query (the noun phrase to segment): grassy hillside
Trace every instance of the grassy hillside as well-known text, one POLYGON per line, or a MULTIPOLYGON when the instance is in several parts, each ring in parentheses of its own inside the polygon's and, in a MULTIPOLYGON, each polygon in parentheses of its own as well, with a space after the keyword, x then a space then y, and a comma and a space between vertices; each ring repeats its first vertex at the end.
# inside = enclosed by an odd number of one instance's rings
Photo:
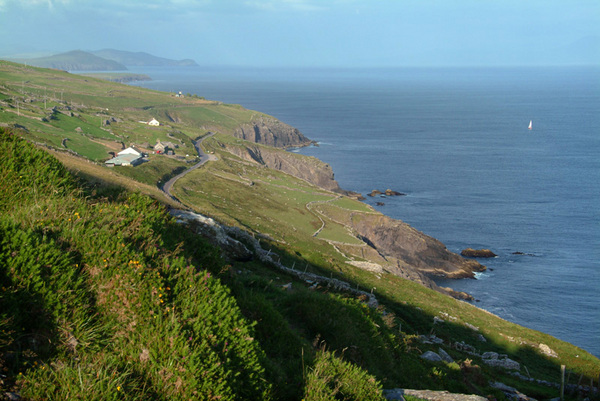
POLYGON ((349 213, 364 216, 375 212, 363 204, 225 152, 226 147, 244 143, 225 134, 260 114, 235 106, 194 98, 177 99, 170 95, 63 73, 0 62, 0 122, 11 128, 0 136, 4 153, 0 161, 0 263, 0 326, 1 391, 17 391, 28 399, 210 399, 332 399, 378 399, 381 388, 425 388, 506 397, 488 384, 498 380, 540 400, 557 396, 559 389, 485 364, 480 355, 492 350, 519 362, 521 375, 558 383, 561 363, 568 366, 571 384, 597 382, 600 361, 583 350, 544 334, 515 325, 474 307, 385 272, 361 269, 354 262, 378 261, 356 238, 345 222, 349 213), (218 159, 182 178, 174 188, 176 196, 194 210, 250 231, 287 266, 341 279, 377 296, 379 307, 370 309, 362 297, 305 281, 255 259, 249 262, 226 262, 212 246, 179 225, 167 213, 164 205, 177 206, 157 190, 157 182, 195 159, 183 153, 192 146, 191 139, 205 135, 208 130, 219 132, 204 144, 218 159), (180 143, 174 158, 156 154, 137 168, 109 169, 95 162, 125 141, 139 145, 160 139, 180 143), (428 350, 438 352, 441 346, 456 362, 426 362, 419 357, 428 350), (48 145, 74 175, 52 156, 17 137, 48 145), (154 129, 138 122, 170 115, 170 122, 154 129), (539 344, 547 345, 557 356, 545 356, 539 344), (423 335, 433 335, 442 343, 423 341, 423 335), (117 120, 102 126, 101 119, 117 120))
POLYGON ((110 158, 109 152, 121 149, 122 145, 136 144, 147 152, 159 140, 176 144, 175 155, 188 162, 196 156, 190 141, 212 130, 231 135, 234 129, 244 123, 248 123, 265 115, 236 106, 194 97, 179 98, 171 94, 131 87, 94 78, 0 61, 0 124, 26 127, 29 140, 46 143, 58 149, 67 149, 91 160, 102 161, 110 158), (160 120, 161 126, 153 127, 143 124, 153 118, 160 120))

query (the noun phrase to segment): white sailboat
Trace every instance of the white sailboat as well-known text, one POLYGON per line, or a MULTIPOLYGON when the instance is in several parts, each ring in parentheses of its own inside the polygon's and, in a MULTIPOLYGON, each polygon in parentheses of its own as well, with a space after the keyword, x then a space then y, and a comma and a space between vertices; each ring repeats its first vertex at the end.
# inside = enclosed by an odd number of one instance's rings
POLYGON ((531 119, 528 127, 529 130, 532 130, 532 121, 531 119))

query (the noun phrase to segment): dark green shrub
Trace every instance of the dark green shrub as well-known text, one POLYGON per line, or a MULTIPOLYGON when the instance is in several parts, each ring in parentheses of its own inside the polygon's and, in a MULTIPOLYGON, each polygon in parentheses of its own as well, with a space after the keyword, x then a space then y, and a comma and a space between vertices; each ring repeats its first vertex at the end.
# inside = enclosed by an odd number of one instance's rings
POLYGON ((304 401, 308 401, 353 400, 357 401, 361 400, 368 401, 384 400, 381 387, 374 377, 357 367, 335 356, 335 354, 327 351, 320 351, 317 355, 314 366, 307 373, 304 401))

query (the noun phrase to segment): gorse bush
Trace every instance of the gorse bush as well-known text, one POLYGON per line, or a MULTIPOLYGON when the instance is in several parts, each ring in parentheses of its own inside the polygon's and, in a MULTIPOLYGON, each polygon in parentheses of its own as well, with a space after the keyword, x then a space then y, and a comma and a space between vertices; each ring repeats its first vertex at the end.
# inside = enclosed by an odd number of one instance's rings
POLYGON ((306 401, 363 400, 385 400, 380 385, 375 378, 364 371, 335 356, 334 353, 323 350, 317 354, 316 361, 314 365, 307 374, 307 381, 305 399, 306 401))
POLYGON ((111 199, 87 196, 74 179, 56 160, 10 133, 1 132, 0 141, 7 152, 0 162, 2 182, 0 229, 0 367, 5 373, 1 383, 3 391, 16 390, 29 399, 270 399, 271 388, 264 378, 263 353, 253 334, 253 326, 244 318, 229 290, 213 275, 225 267, 216 250, 200 239, 177 226, 161 206, 141 195, 127 194, 111 199))

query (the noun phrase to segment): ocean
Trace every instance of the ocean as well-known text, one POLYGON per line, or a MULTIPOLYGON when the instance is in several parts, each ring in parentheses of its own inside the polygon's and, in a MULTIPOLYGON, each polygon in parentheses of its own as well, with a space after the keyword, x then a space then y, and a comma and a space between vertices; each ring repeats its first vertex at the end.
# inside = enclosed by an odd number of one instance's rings
POLYGON ((600 114, 600 67, 332 69, 259 69, 190 67, 183 69, 146 68, 134 71, 150 75, 154 80, 135 85, 166 91, 189 93, 267 113, 295 127, 320 145, 294 150, 330 163, 342 188, 366 194, 375 189, 390 189, 407 194, 401 197, 369 198, 365 201, 383 213, 403 221, 445 243, 449 250, 459 253, 464 247, 488 248, 499 256, 481 262, 489 268, 474 280, 439 280, 439 284, 472 294, 476 305, 508 320, 568 341, 600 358, 600 114))

